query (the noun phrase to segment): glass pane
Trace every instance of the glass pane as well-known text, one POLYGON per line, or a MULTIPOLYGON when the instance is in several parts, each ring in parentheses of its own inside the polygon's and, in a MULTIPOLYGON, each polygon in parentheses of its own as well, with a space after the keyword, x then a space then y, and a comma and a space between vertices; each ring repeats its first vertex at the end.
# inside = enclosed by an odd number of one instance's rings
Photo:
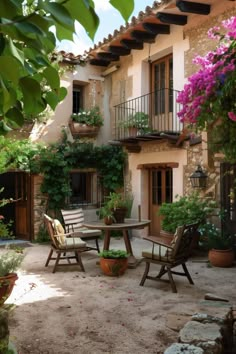
POLYGON ((152 204, 159 205, 162 203, 162 184, 161 171, 153 171, 152 174, 152 204))
POLYGON ((75 172, 70 174, 70 181, 71 191, 72 193, 70 198, 70 202, 73 204, 86 204, 91 203, 91 189, 92 185, 91 180, 92 178, 91 173, 87 173, 75 172))
POLYGON ((167 202, 171 203, 172 201, 173 196, 172 179, 172 170, 166 170, 165 174, 166 176, 166 202, 167 202))

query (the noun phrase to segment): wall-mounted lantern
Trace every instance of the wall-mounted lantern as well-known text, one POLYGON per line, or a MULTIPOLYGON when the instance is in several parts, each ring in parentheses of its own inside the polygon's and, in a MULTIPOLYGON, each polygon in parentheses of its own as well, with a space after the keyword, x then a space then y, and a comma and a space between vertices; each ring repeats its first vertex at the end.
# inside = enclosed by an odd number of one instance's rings
POLYGON ((207 178, 207 174, 203 172, 202 167, 199 165, 198 165, 196 170, 190 177, 191 184, 193 188, 206 188, 207 178))

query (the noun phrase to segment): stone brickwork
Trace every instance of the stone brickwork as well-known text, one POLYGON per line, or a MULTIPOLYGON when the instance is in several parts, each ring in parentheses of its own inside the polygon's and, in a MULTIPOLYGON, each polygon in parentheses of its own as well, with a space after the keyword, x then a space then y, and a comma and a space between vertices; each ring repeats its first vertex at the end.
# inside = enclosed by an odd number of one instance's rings
POLYGON ((196 66, 192 64, 193 58, 197 55, 203 56, 209 51, 215 49, 216 44, 217 42, 208 38, 207 33, 209 29, 215 26, 219 26, 219 23, 223 20, 227 19, 235 14, 235 9, 231 9, 213 17, 209 15, 204 22, 201 22, 201 24, 197 23, 196 26, 188 30, 185 30, 184 34, 189 40, 189 50, 185 52, 185 77, 192 75, 196 70, 196 66))
POLYGON ((189 321, 185 323, 185 324, 179 333, 179 343, 175 343, 165 350, 164 354, 178 354, 182 353, 203 354, 213 354, 234 353, 233 348, 234 345, 233 340, 233 316, 232 305, 226 302, 218 301, 202 301, 199 305, 199 312, 194 314, 189 321))
POLYGON ((171 144, 167 142, 162 142, 158 143, 155 141, 148 143, 149 142, 145 142, 143 145, 142 143, 142 153, 162 152, 167 151, 175 151, 180 149, 174 146, 171 146, 171 144))
POLYGON ((47 201, 47 197, 41 193, 40 188, 43 178, 41 175, 37 175, 33 176, 33 193, 34 195, 32 199, 33 199, 33 218, 32 218, 34 230, 34 237, 32 238, 36 239, 39 231, 39 229, 43 222, 43 213, 45 213, 45 208, 47 201))

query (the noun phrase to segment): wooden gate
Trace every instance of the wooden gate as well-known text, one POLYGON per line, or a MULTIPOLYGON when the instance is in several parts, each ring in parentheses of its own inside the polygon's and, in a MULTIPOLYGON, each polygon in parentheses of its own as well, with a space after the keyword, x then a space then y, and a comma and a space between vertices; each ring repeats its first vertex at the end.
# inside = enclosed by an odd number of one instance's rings
POLYGON ((4 187, 3 193, 1 193, 0 198, 11 198, 16 201, 6 205, 1 208, 1 214, 4 215, 6 222, 13 221, 12 230, 16 238, 26 240, 31 240, 31 179, 29 174, 24 172, 20 172, 11 172, 5 173, 0 175, 0 188, 4 187))

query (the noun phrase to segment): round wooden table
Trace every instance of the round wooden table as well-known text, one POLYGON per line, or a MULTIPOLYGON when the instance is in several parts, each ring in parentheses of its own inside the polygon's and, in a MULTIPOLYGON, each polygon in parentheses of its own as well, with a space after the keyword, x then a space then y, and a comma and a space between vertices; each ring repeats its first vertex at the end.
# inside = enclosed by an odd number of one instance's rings
POLYGON ((140 221, 136 219, 125 219, 125 223, 114 223, 110 225, 108 225, 104 224, 103 220, 92 221, 84 223, 83 222, 83 226, 88 228, 89 229, 96 229, 103 230, 104 232, 104 241, 103 250, 109 250, 110 242, 111 231, 114 230, 118 230, 122 231, 126 249, 127 253, 129 253, 128 263, 128 267, 131 268, 136 268, 138 262, 134 255, 133 254, 131 243, 129 237, 128 230, 135 229, 142 229, 150 224, 150 220, 142 220, 140 221))

